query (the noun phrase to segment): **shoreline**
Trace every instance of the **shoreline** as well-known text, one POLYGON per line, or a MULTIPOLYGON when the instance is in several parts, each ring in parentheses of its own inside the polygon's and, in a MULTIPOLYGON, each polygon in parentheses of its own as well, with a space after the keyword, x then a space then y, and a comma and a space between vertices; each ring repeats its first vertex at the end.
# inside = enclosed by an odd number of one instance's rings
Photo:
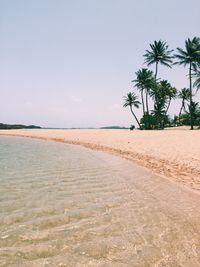
POLYGON ((67 143, 65 144, 79 145, 93 150, 102 151, 128 160, 156 174, 172 181, 183 185, 190 189, 200 192, 200 140, 194 140, 194 135, 198 138, 198 132, 194 134, 186 131, 164 131, 155 134, 152 132, 132 132, 125 130, 83 130, 54 130, 41 129, 37 130, 0 130, 0 136, 10 136, 30 138, 67 143), (159 142, 163 143, 163 148, 155 143, 156 149, 152 152, 153 140, 159 142), (196 154, 192 151, 194 143, 197 141, 196 154), (177 143, 177 147, 173 149, 174 142, 177 143), (170 148, 170 137, 173 142, 170 148), (164 149, 165 154, 162 154, 162 149, 164 149), (141 152, 137 149, 141 147, 141 152), (182 160, 182 159, 186 156, 186 160, 182 160), (187 145, 189 141, 190 146, 187 145), (187 151, 187 155, 184 155, 187 151), (178 154, 179 158, 176 157, 178 154))

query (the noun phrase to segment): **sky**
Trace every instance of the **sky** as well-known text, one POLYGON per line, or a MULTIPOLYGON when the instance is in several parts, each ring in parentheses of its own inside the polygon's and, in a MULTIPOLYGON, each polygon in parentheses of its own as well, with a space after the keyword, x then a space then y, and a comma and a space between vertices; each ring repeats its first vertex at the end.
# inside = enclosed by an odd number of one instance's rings
MULTIPOLYGON (((176 0, 76 0, 0 0, 0 91, 1 95, 0 116, 0 122, 9 123, 36 124, 45 127, 99 127, 111 125, 129 126, 135 122, 129 110, 123 107, 123 96, 130 91, 136 91, 131 82, 135 77, 135 72, 141 68, 145 67, 143 55, 148 48, 150 43, 160 39, 166 41, 171 49, 184 46, 185 39, 200 36, 199 27, 199 20, 200 0, 194 0, 176 0)), ((188 87, 187 69, 181 66, 177 66, 170 69, 159 65, 158 77, 169 80, 171 84, 179 90, 184 87, 188 87)), ((170 114, 173 115, 180 110, 180 101, 174 101, 170 109, 170 114)), ((141 109, 136 111, 137 116, 141 117, 141 109)), ((151 66, 152 71, 156 66, 151 66)))

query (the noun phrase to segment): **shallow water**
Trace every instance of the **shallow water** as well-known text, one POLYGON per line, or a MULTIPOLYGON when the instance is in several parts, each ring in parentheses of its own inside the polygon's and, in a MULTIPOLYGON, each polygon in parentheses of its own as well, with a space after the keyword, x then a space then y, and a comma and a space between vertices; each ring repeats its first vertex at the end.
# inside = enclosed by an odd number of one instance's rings
POLYGON ((158 177, 122 159, 99 152, 92 151, 81 147, 52 142, 9 137, 0 137, 0 266, 57 266, 65 267, 76 266, 143 266, 167 267, 180 266, 196 267, 200 266, 200 195, 191 192, 163 178, 158 177))

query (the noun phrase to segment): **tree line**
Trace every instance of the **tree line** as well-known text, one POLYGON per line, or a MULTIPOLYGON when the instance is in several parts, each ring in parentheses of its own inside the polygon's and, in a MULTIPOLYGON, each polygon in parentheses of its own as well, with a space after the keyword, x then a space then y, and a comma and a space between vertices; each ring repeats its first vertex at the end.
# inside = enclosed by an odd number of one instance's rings
POLYGON ((193 130, 195 125, 200 125, 200 109, 199 102, 195 102, 193 99, 200 87, 200 38, 195 37, 192 39, 188 38, 185 42, 184 48, 176 48, 176 50, 169 50, 168 44, 164 40, 155 41, 149 45, 150 47, 143 56, 144 58, 144 62, 147 66, 147 68, 140 68, 135 74, 135 79, 132 80, 134 92, 130 92, 124 97, 124 107, 129 107, 131 112, 135 119, 140 129, 164 129, 164 127, 176 125, 190 125, 190 129, 193 130), (189 83, 187 87, 179 90, 171 85, 170 81, 158 78, 159 69, 159 65, 163 65, 170 68, 174 65, 182 65, 188 69, 188 73, 189 83), (168 111, 172 100, 177 98, 182 99, 179 114, 172 119, 168 116, 168 111), (135 107, 137 109, 141 106, 142 108, 143 116, 139 121, 134 111, 135 107), (148 69, 149 65, 155 65, 155 70, 154 72, 148 69), (149 105, 150 98, 153 102, 153 110, 150 110, 149 105))

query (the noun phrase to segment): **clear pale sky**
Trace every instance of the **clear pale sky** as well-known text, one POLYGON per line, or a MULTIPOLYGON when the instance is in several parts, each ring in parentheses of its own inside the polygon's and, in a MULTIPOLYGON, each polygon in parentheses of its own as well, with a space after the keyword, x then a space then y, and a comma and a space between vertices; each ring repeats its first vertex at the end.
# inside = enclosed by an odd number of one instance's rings
MULTIPOLYGON (((186 38, 200 35, 199 16, 200 0, 170 0, 166 1, 158 0, 0 0, 0 90, 1 94, 0 117, 0 122, 9 123, 15 123, 34 124, 46 127, 97 127, 109 125, 115 125, 128 126, 134 122, 128 109, 122 108, 123 103, 122 96, 132 90, 131 80, 135 78, 134 73, 143 66, 143 54, 151 42, 161 39, 167 41, 170 48, 183 47, 186 38)), ((158 76, 168 80, 179 89, 189 86, 184 67, 175 67, 171 69, 160 66, 158 76)), ((169 113, 173 114, 179 110, 181 102, 175 101, 169 113)), ((140 115, 140 111, 135 112, 140 115)))

